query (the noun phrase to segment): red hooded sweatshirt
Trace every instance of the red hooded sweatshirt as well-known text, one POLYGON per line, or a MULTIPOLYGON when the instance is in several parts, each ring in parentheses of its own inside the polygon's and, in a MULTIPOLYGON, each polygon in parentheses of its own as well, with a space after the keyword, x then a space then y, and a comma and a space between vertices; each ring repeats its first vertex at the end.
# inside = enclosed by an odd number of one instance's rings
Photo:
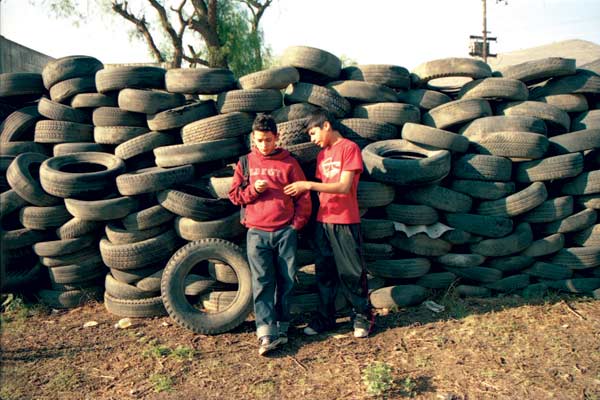
POLYGON ((246 207, 244 220, 242 222, 247 228, 256 228, 266 231, 275 231, 291 224, 297 230, 301 229, 308 221, 312 208, 310 195, 308 191, 294 198, 283 193, 283 188, 287 185, 296 181, 307 180, 298 162, 285 149, 277 148, 274 152, 267 156, 262 155, 256 148, 248 154, 249 185, 242 189, 243 177, 240 163, 238 162, 235 169, 232 186, 229 192, 229 198, 234 204, 246 207), (260 179, 268 181, 267 188, 263 193, 258 193, 254 187, 254 182, 260 179))

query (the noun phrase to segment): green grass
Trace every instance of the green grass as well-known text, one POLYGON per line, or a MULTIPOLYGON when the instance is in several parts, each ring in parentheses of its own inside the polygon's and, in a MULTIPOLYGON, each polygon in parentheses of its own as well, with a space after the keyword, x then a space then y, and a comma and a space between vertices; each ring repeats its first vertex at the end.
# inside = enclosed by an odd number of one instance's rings
POLYGON ((78 375, 76 371, 72 369, 64 369, 56 372, 56 374, 48 382, 44 388, 50 392, 60 393, 58 392, 69 392, 73 391, 76 387, 80 380, 78 375))
POLYGON ((368 394, 375 396, 381 396, 390 391, 393 386, 393 369, 389 364, 377 361, 370 364, 364 369, 362 376, 362 380, 366 388, 368 394))
POLYGON ((168 392, 172 391, 173 387, 173 383, 172 378, 164 374, 154 374, 149 377, 149 380, 152 385, 154 391, 158 393, 163 392, 168 392))

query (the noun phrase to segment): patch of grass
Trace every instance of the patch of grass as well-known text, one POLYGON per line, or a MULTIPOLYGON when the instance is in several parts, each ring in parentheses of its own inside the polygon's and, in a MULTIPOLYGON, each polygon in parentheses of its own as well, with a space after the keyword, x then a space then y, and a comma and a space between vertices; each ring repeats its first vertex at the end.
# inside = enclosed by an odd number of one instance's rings
POLYGON ((173 387, 173 383, 172 378, 168 376, 163 374, 157 374, 150 375, 149 380, 153 387, 153 390, 158 393, 165 391, 168 392, 172 391, 173 387))
POLYGON ((68 392, 73 391, 76 387, 80 380, 78 375, 76 371, 70 368, 66 368, 58 371, 50 381, 45 385, 45 389, 49 392, 68 392))
POLYGON ((381 396, 390 391, 393 385, 393 369, 388 363, 378 361, 368 365, 364 370, 362 376, 362 380, 366 388, 368 394, 375 396, 381 396))
POLYGON ((253 397, 258 398, 269 398, 273 397, 276 393, 276 386, 274 381, 267 380, 257 383, 251 387, 251 391, 253 395, 253 397))
POLYGON ((402 395, 406 397, 412 398, 413 397, 417 394, 416 389, 417 391, 417 382, 410 377, 407 377, 400 381, 399 390, 402 395))
POLYGON ((26 395, 22 387, 10 381, 11 380, 2 379, 2 384, 0 387, 0 398, 6 400, 18 400, 22 399, 26 397, 26 395))
POLYGON ((195 350, 187 347, 182 346, 178 346, 172 351, 171 356, 178 361, 191 361, 196 353, 195 350))
POLYGON ((172 353, 172 349, 169 347, 165 345, 157 344, 153 344, 155 345, 150 345, 144 350, 142 354, 146 357, 161 358, 168 356, 172 353))

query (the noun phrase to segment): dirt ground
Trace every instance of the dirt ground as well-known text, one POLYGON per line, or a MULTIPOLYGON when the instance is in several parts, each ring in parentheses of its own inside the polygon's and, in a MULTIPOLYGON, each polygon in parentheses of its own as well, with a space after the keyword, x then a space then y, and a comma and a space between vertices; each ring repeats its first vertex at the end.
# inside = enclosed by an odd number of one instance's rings
POLYGON ((267 358, 258 356, 252 321, 248 321, 232 332, 215 336, 197 335, 175 325, 168 317, 135 320, 132 327, 118 330, 113 326, 120 318, 106 313, 102 304, 94 303, 69 311, 56 312, 15 301, 2 313, 0 396, 3 400, 16 399, 363 399, 369 398, 464 399, 600 399, 600 301, 556 295, 535 301, 515 297, 481 300, 464 300, 449 296, 436 299, 447 308, 437 315, 422 305, 379 316, 377 329, 369 339, 356 339, 351 336, 349 318, 340 319, 339 328, 331 334, 308 338, 302 336, 300 326, 292 332, 289 345, 267 358), (88 321, 99 322, 95 327, 82 327, 88 321))

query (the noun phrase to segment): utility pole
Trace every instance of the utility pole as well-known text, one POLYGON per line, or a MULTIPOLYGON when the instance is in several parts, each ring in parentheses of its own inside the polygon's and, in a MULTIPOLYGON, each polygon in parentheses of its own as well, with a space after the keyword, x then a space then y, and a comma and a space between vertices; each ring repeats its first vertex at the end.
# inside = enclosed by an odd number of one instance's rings
MULTIPOLYGON (((491 33, 487 29, 487 0, 482 0, 483 21, 483 25, 482 36, 474 35, 470 36, 471 41, 469 54, 472 56, 477 56, 482 57, 483 61, 486 62, 488 57, 496 57, 496 54, 489 53, 489 42, 498 40, 496 37, 489 37, 487 33, 491 33)), ((495 0, 496 4, 501 3, 508 5, 508 0, 495 0)))

